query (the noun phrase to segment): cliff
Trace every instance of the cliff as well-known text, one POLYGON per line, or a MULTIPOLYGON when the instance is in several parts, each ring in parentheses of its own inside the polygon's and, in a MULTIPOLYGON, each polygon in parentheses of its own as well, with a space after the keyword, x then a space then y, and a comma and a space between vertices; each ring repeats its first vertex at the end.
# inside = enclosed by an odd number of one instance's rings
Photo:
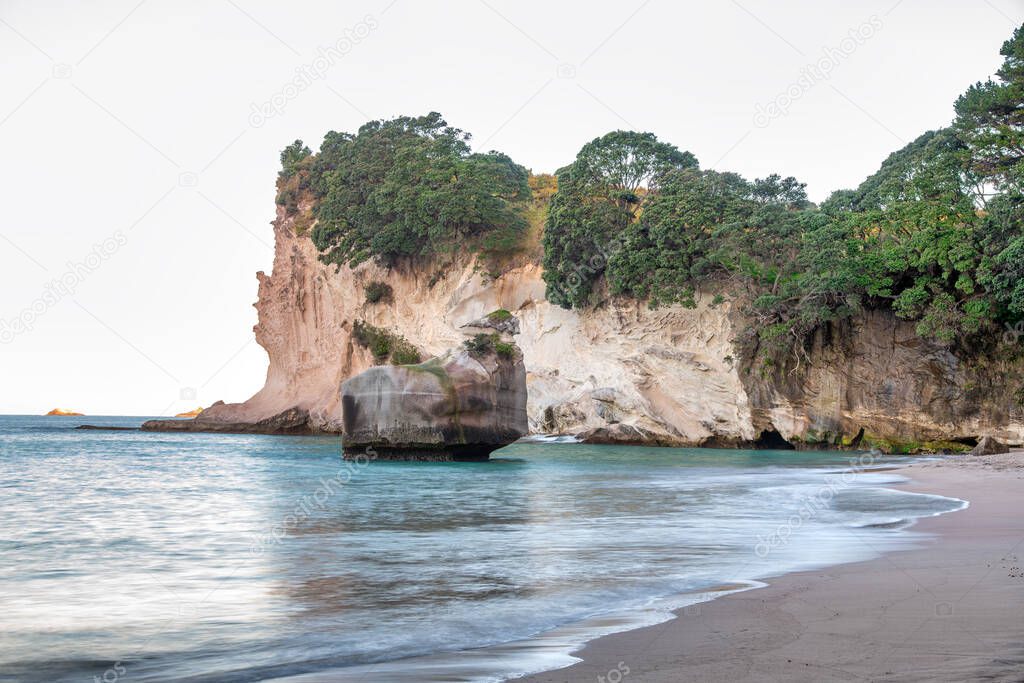
POLYGON ((492 280, 476 257, 462 253, 449 261, 384 268, 369 261, 354 269, 322 264, 310 239, 296 233, 295 218, 280 207, 274 224, 275 254, 272 274, 257 273, 259 292, 256 338, 270 356, 265 386, 245 403, 212 405, 194 422, 173 427, 235 431, 270 431, 280 421, 292 432, 342 432, 339 386, 346 379, 375 365, 372 354, 353 340, 353 322, 360 320, 403 336, 429 357, 462 342, 463 326, 497 309, 507 309, 519 319, 517 339, 527 371, 529 425, 532 432, 574 434, 595 442, 706 445, 878 445, 888 450, 909 451, 971 444, 985 434, 1013 443, 1024 442, 1024 422, 1015 396, 1018 367, 968 368, 949 351, 920 340, 912 326, 884 313, 866 315, 841 329, 821 330, 802 362, 764 376, 735 347, 744 323, 737 307, 727 302, 714 306, 706 297, 693 309, 672 306, 651 311, 643 302, 620 300, 583 312, 566 310, 547 302, 539 264, 527 262, 492 280), (388 302, 367 303, 364 286, 377 281, 389 284, 393 292, 388 302))

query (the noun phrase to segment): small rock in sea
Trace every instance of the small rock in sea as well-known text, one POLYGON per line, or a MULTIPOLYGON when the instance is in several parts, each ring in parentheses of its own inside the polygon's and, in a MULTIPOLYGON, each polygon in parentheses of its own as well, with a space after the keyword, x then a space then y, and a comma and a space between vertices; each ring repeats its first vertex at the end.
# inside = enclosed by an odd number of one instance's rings
POLYGON ((55 408, 45 414, 48 416, 84 416, 84 414, 82 413, 66 409, 59 408, 55 408))

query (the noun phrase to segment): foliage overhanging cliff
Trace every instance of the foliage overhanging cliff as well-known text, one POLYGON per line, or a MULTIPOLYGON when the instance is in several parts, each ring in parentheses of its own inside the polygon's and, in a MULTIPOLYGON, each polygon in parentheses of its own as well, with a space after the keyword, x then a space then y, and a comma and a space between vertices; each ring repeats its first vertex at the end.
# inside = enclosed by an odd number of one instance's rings
POLYGON ((305 191, 315 197, 311 235, 325 262, 355 266, 372 257, 389 264, 400 258, 422 258, 469 247, 484 251, 505 250, 520 242, 527 227, 523 206, 531 199, 527 170, 499 152, 471 153, 468 134, 449 126, 436 112, 420 117, 406 117, 365 123, 356 134, 329 132, 315 156, 298 140, 283 151, 278 201, 292 214, 298 213, 298 201, 305 191))
POLYGON ((367 123, 355 134, 329 132, 315 156, 299 140, 283 151, 278 202, 294 215, 304 192, 314 197, 312 214, 297 226, 307 230, 325 262, 354 266, 372 257, 385 264, 467 250, 493 256, 528 248, 530 211, 539 204, 544 218, 543 263, 549 301, 579 310, 601 305, 611 296, 632 297, 653 307, 675 304, 692 307, 701 289, 742 301, 751 325, 741 335, 748 351, 759 350, 761 362, 771 365, 790 355, 799 356, 819 329, 868 311, 887 311, 913 323, 919 336, 964 352, 990 351, 993 339, 1024 320, 1024 236, 1020 233, 1024 212, 1024 26, 1000 50, 1005 59, 997 80, 974 84, 955 104, 956 117, 950 127, 926 133, 891 156, 855 190, 839 190, 819 207, 808 202, 803 182, 776 174, 751 182, 734 173, 700 169, 696 157, 647 133, 614 131, 585 145, 572 163, 557 172, 557 190, 548 200, 527 170, 500 152, 470 153, 468 134, 449 126, 438 113, 367 123))
POLYGON ((927 133, 893 154, 858 189, 838 191, 819 207, 810 205, 799 181, 774 175, 751 183, 736 174, 699 170, 693 157, 647 135, 616 132, 585 145, 573 163, 559 171, 559 193, 554 198, 545 236, 545 276, 552 301, 575 308, 595 305, 607 292, 647 299, 652 305, 678 303, 692 307, 694 294, 709 279, 729 282, 728 290, 747 293, 759 345, 799 351, 819 328, 865 311, 890 311, 914 324, 922 337, 965 350, 989 349, 1005 327, 1017 325, 1024 315, 1024 238, 1021 234, 1024 203, 1024 26, 1001 49, 1005 61, 996 80, 975 84, 955 104, 956 117, 950 127, 927 133), (623 180, 630 173, 644 184, 623 180))
POLYGON ((857 189, 836 192, 818 207, 811 204, 798 180, 775 174, 752 182, 732 173, 701 169, 695 157, 647 133, 617 131, 591 141, 555 176, 533 175, 502 153, 473 154, 466 135, 435 114, 367 123, 355 134, 329 132, 316 155, 298 140, 281 153, 273 275, 260 274, 258 339, 271 357, 265 388, 244 404, 213 405, 196 422, 196 428, 274 430, 279 423, 316 432, 340 430, 339 384, 370 365, 426 357, 462 342, 465 324, 500 309, 517 317, 529 388, 528 413, 533 431, 579 434, 590 440, 694 445, 797 444, 883 448, 894 451, 963 447, 985 433, 1024 443, 1024 364, 1017 339, 1024 334, 1024 198, 1024 27, 1004 47, 999 80, 976 84, 958 100, 952 126, 928 133, 893 155, 857 189))

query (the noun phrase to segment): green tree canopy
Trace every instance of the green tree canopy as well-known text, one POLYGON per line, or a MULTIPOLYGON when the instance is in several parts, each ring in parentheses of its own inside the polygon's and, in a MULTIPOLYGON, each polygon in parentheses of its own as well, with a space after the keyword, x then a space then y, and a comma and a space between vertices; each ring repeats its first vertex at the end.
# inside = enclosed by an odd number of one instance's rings
POLYGON ((673 171, 697 167, 697 160, 692 154, 660 141, 651 133, 615 131, 584 145, 573 163, 558 171, 558 190, 552 199, 546 223, 544 242, 544 274, 550 301, 566 307, 581 306, 590 301, 593 286, 604 273, 609 258, 620 247, 628 226, 638 219, 649 199, 657 195, 661 183, 673 171))
POLYGON ((723 231, 734 225, 745 224, 756 210, 751 185, 737 174, 687 168, 669 173, 663 178, 659 191, 650 198, 639 221, 629 225, 624 232, 623 247, 611 257, 608 272, 612 293, 647 298, 654 305, 665 303, 681 303, 693 306, 694 283, 716 268, 712 254, 723 231))
POLYGON ((311 166, 310 185, 316 197, 316 225, 311 236, 326 262, 356 264, 374 255, 388 262, 402 256, 415 257, 451 250, 494 232, 516 236, 525 230, 526 222, 516 203, 530 198, 526 169, 499 152, 471 153, 468 134, 447 124, 437 112, 420 117, 400 117, 386 121, 372 121, 362 126, 356 134, 329 132, 311 166))
POLYGON ((957 117, 954 125, 958 135, 969 148, 971 165, 976 173, 999 189, 1019 192, 1024 190, 1024 97, 1024 26, 1020 26, 1003 45, 1000 52, 1005 61, 997 73, 998 81, 989 80, 972 85, 957 101, 955 107, 957 117))
MULTIPOLYGON (((1002 47, 1003 62, 996 79, 974 84, 956 101, 953 125, 924 134, 890 155, 859 187, 837 191, 817 208, 808 201, 804 183, 778 173, 750 181, 734 173, 700 169, 694 156, 648 133, 613 131, 582 146, 574 161, 535 189, 547 211, 543 237, 544 276, 549 300, 566 308, 595 306, 599 291, 646 300, 651 306, 674 304, 694 306, 707 283, 717 294, 734 296, 755 322, 747 336, 764 352, 799 350, 816 330, 866 310, 887 311, 914 324, 920 336, 973 351, 1024 316, 1024 25, 1002 47)), ((514 244, 526 227, 523 204, 531 205, 537 232, 545 214, 531 200, 527 171, 501 152, 471 153, 467 135, 433 114, 366 123, 356 134, 330 132, 315 156, 298 140, 283 150, 279 200, 294 216, 299 198, 313 195, 317 222, 310 235, 328 262, 354 264, 373 256, 383 259, 425 255, 468 245, 514 244)))
POLYGON ((713 279, 715 291, 740 295, 755 322, 759 348, 770 351, 798 349, 821 325, 839 321, 863 310, 885 310, 914 323, 920 336, 970 350, 1004 326, 1024 318, 1024 197, 1024 31, 1022 26, 1003 46, 998 80, 975 84, 956 103, 953 126, 928 132, 889 156, 876 171, 855 189, 837 191, 818 208, 808 202, 803 183, 777 173, 749 182, 736 174, 698 169, 693 157, 646 134, 616 132, 585 145, 574 163, 561 170, 545 233, 545 274, 550 300, 564 306, 585 307, 595 303, 592 292, 606 279, 611 294, 643 298, 652 306, 673 303, 694 306, 703 284, 713 279))
POLYGON ((283 149, 280 155, 280 160, 282 168, 280 175, 286 179, 290 178, 297 172, 299 164, 311 156, 312 152, 301 140, 296 140, 292 143, 283 149))

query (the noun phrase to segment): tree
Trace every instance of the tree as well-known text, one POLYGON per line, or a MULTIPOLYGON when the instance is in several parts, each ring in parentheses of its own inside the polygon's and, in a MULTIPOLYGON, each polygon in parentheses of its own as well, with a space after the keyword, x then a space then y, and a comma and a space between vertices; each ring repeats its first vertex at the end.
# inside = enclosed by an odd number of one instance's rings
POLYGON ((282 168, 280 175, 286 179, 290 178, 295 174, 298 164, 311 156, 312 152, 302 141, 297 139, 291 144, 285 147, 280 154, 280 160, 282 168))
POLYGON ((755 180, 752 190, 752 196, 758 203, 767 205, 774 204, 793 209, 799 209, 806 208, 809 204, 806 193, 806 183, 800 183, 792 176, 783 178, 778 174, 772 174, 766 178, 755 180))
POLYGON ((866 245, 861 259, 872 266, 874 276, 891 285, 870 290, 874 306, 890 306, 897 316, 916 322, 919 334, 947 344, 970 337, 991 321, 991 308, 978 284, 982 263, 980 217, 976 209, 976 181, 967 158, 967 149, 951 129, 927 132, 891 156, 855 192, 854 211, 840 217, 866 245))
POLYGON ((1003 317, 1007 322, 1024 319, 1024 197, 1016 193, 995 198, 989 205, 989 210, 985 216, 984 247, 985 258, 979 280, 1005 310, 1003 317))
POLYGON ((981 181, 970 167, 968 150, 952 128, 945 128, 925 133, 887 158, 876 172, 870 176, 856 189, 836 192, 822 207, 845 200, 847 210, 856 211, 883 210, 901 202, 928 201, 958 201, 965 198, 976 202, 980 197, 981 181))
POLYGON ((687 168, 666 174, 657 193, 651 196, 640 219, 625 229, 623 248, 611 257, 607 273, 613 294, 625 294, 648 299, 652 306, 671 303, 694 306, 695 281, 719 267, 713 259, 716 241, 726 226, 746 223, 755 211, 751 185, 737 174, 708 171, 687 168))
POLYGON ((955 107, 957 117, 954 125, 958 135, 969 147, 972 169, 997 189, 1021 192, 1024 187, 1024 25, 1016 29, 1012 37, 1003 44, 1000 54, 1004 57, 1004 63, 997 72, 998 83, 990 79, 973 85, 957 101, 955 107))
POLYGON ((418 118, 400 117, 387 121, 373 121, 363 125, 355 135, 330 131, 312 165, 311 187, 316 195, 317 224, 311 235, 325 262, 356 264, 375 256, 388 263, 400 257, 420 257, 464 247, 489 235, 500 233, 505 241, 514 241, 525 231, 526 221, 517 203, 530 199, 526 170, 502 153, 472 154, 467 133, 449 126, 436 112, 418 118))
POLYGON ((615 131, 584 145, 573 163, 558 171, 558 191, 553 197, 546 224, 544 240, 544 275, 549 300, 566 308, 587 306, 590 302, 594 286, 604 273, 610 257, 619 250, 626 228, 640 217, 647 199, 656 196, 663 179, 672 171, 697 167, 697 161, 690 152, 682 152, 672 145, 658 141, 654 134, 620 131, 615 131))

